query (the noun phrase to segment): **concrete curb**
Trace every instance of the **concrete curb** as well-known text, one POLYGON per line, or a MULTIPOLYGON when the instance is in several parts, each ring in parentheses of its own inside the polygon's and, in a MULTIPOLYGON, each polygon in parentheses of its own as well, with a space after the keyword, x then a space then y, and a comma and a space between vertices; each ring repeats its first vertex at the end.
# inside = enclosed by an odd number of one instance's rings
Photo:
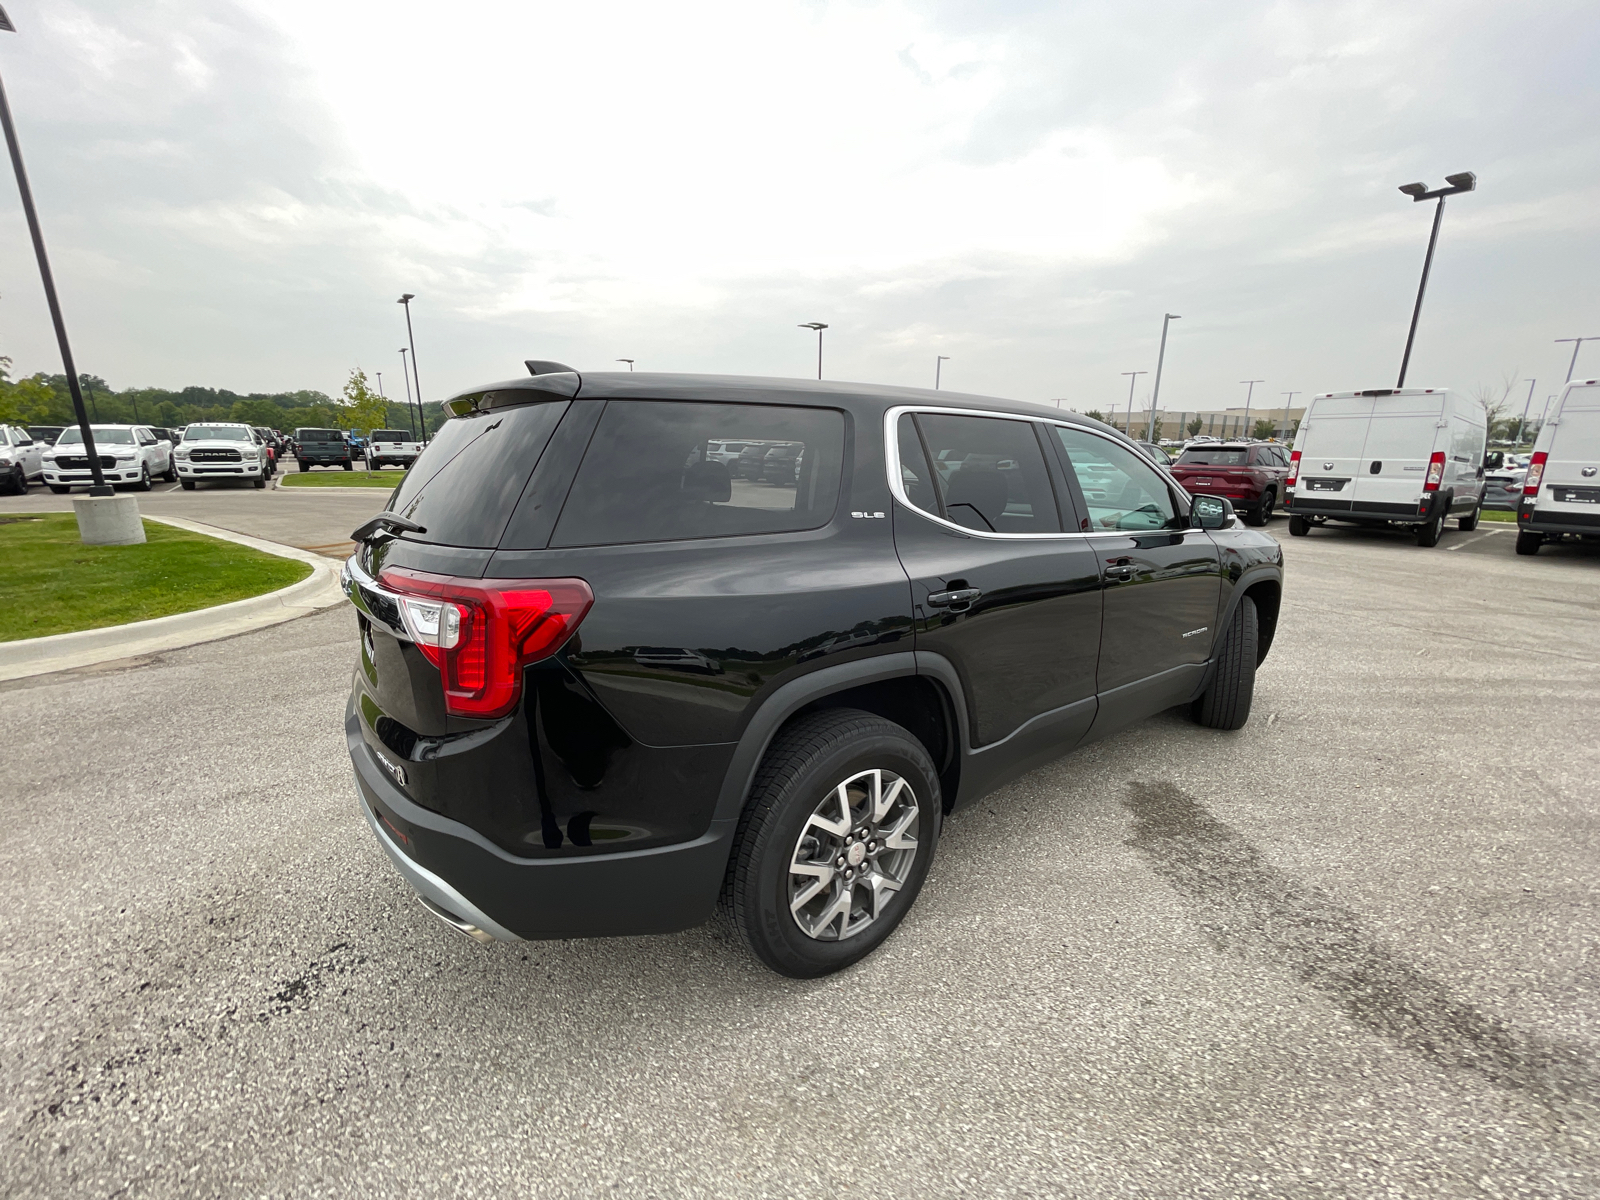
POLYGON ((314 569, 307 578, 273 592, 225 604, 138 622, 0 644, 0 681, 30 677, 203 643, 279 624, 340 603, 345 598, 338 582, 339 564, 319 555, 182 518, 147 516, 154 521, 309 564, 314 569))

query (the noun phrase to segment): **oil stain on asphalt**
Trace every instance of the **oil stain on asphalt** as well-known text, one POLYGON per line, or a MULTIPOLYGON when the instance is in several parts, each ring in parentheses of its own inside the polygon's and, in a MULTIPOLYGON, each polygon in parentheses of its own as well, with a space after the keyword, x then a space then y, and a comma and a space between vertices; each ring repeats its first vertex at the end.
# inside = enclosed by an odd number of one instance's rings
POLYGON ((1514 1028, 1452 995, 1448 988, 1411 965, 1364 928, 1357 914, 1311 885, 1300 884, 1268 863, 1253 845, 1182 790, 1168 783, 1133 783, 1124 802, 1135 819, 1129 843, 1189 905, 1206 937, 1221 950, 1259 955, 1290 971, 1299 981, 1328 997, 1355 1023, 1439 1066, 1467 1070, 1499 1086, 1533 1097, 1559 1118, 1593 1121, 1600 1110, 1600 1078, 1592 1058, 1581 1048, 1549 1040, 1514 1028))

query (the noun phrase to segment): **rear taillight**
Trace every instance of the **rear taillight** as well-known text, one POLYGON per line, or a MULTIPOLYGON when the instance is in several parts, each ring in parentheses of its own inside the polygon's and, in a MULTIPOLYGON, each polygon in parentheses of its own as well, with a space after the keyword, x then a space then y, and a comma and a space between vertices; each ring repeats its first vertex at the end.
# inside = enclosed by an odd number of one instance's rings
POLYGON ((1535 452, 1525 475, 1523 490, 1523 495, 1529 497, 1537 496, 1547 458, 1547 452, 1535 452))
POLYGON ((1294 487, 1297 481, 1301 457, 1301 453, 1298 449, 1291 452, 1289 470, 1289 472, 1285 485, 1288 489, 1294 487))
POLYGON ((1445 467, 1446 455, 1442 452, 1434 452, 1430 458, 1424 489, 1425 492, 1433 492, 1438 490, 1442 482, 1445 467))
POLYGON ((478 580, 393 568, 382 572, 381 582, 399 597, 403 620, 417 647, 441 672, 447 712, 461 717, 498 718, 512 712, 521 696, 523 668, 556 652, 570 637, 592 605, 593 593, 582 579, 514 580, 478 580))

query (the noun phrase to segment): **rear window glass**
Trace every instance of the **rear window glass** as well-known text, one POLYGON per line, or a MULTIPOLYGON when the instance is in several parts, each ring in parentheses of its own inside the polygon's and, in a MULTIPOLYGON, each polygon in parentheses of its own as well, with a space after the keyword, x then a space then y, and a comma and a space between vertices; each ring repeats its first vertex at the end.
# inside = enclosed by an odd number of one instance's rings
POLYGON ((569 403, 564 401, 513 406, 451 419, 441 427, 402 481, 389 506, 389 510, 425 527, 425 533, 407 533, 407 539, 446 545, 479 548, 495 547, 532 471, 569 403))
POLYGON ((1178 459, 1177 465, 1232 466, 1242 466, 1246 464, 1248 449, 1195 449, 1185 450, 1178 459))
POLYGON ((382 441, 405 441, 411 439, 411 435, 408 431, 398 430, 373 430, 371 436, 373 440, 382 441))
POLYGON ((819 527, 831 519, 839 492, 844 441, 844 417, 836 410, 779 406, 653 401, 611 401, 606 407, 579 470, 552 539, 552 546, 604 545, 794 531, 819 527), (746 447, 737 458, 726 462, 717 457, 732 438, 746 447))
POLYGON ((344 441, 344 435, 340 430, 303 428, 296 431, 296 439, 302 441, 344 441))

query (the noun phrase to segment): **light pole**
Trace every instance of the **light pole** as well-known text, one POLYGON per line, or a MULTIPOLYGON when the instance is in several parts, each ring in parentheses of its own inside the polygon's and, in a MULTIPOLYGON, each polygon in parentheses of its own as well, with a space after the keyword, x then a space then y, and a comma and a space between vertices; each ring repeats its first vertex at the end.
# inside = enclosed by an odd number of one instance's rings
POLYGON ((375 375, 377 382, 378 389, 380 393, 380 398, 387 399, 383 392, 382 377, 382 371, 375 371, 375 375))
POLYGON ((1167 313, 1164 317, 1158 362, 1154 382, 1149 423, 1149 435, 1146 440, 1151 442, 1155 442, 1155 423, 1159 397, 1159 391, 1164 361, 1164 353, 1167 340, 1168 325, 1172 319, 1181 319, 1180 315, 1167 313))
POLYGON ((1537 379, 1529 379, 1529 392, 1525 402, 1524 412, 1518 427, 1517 443, 1519 446, 1526 435, 1526 425, 1528 412, 1531 405, 1531 399, 1537 379))
POLYGON ((1412 197, 1414 203, 1434 198, 1438 200, 1419 288, 1396 387, 1404 387, 1415 335, 1442 219, 1445 196, 1476 190, 1476 175, 1469 171, 1446 176, 1447 187, 1430 191, 1424 183, 1413 183, 1401 186, 1398 190, 1412 197))
POLYGON ((1282 394, 1286 396, 1282 428, 1284 437, 1288 438, 1288 426, 1289 420, 1288 415, 1292 401, 1292 397, 1299 391, 1290 391, 1282 394))
POLYGON ((1592 337, 1556 339, 1557 344, 1569 342, 1575 343, 1573 355, 1570 361, 1566 377, 1566 381, 1570 382, 1581 346, 1584 342, 1600 340, 1600 336, 1592 337))
POLYGON ((1130 377, 1130 388, 1128 418, 1125 432, 1131 438, 1131 425, 1133 412, 1134 394, 1137 378, 1140 375, 1148 373, 1147 371, 1131 371, 1120 373, 1130 377))
POLYGON ((1246 437, 1250 436, 1249 416, 1254 383, 1259 382, 1265 382, 1265 380, 1257 379, 1258 380, 1240 381, 1249 385, 1247 392, 1247 399, 1244 418, 1246 437))
POLYGON ((420 427, 419 431, 420 439, 425 446, 428 441, 420 380, 417 374, 414 339, 409 305, 409 301, 415 298, 414 294, 406 293, 397 301, 405 308, 407 329, 411 355, 410 367, 415 388, 415 395, 420 427))
POLYGON ((616 361, 627 364, 629 372, 634 371, 634 364, 635 360, 631 358, 619 358, 614 361, 616 361))
MULTIPOLYGON (((7 96, 0 82, 0 117, 16 178, 64 368, 92 477, 89 495, 95 497, 112 497, 115 490, 106 483, 85 406, 48 258, 7 96)), ((4 10, 0 7, 0 31, 17 32, 4 10)))
POLYGON ((807 328, 816 331, 818 342, 818 372, 817 377, 820 382, 822 378, 822 331, 829 327, 826 323, 814 322, 800 324, 796 327, 807 328))
POLYGON ((942 361, 949 361, 949 356, 936 356, 936 375, 935 390, 940 390, 941 383, 942 361))
POLYGON ((399 351, 402 363, 402 373, 407 399, 408 424, 411 420, 412 408, 412 399, 410 379, 407 369, 407 349, 403 346, 399 351))

